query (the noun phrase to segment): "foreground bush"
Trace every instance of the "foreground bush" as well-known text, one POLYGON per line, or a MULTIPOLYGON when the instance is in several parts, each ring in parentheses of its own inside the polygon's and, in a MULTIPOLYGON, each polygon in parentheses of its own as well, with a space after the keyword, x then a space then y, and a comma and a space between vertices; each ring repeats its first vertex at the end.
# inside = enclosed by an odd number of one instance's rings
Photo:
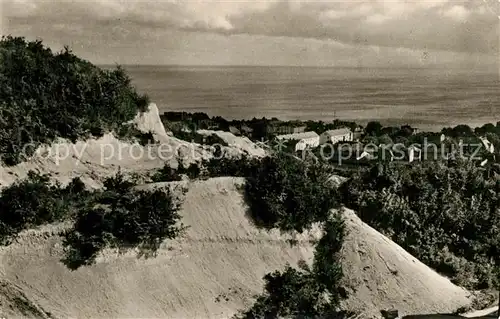
POLYGON ((2 190, 0 197, 0 244, 5 245, 9 244, 19 232, 23 230, 58 221, 65 219, 72 215, 78 207, 84 203, 88 195, 83 183, 79 179, 75 179, 64 188, 57 184, 51 183, 47 175, 40 175, 30 170, 27 178, 17 182, 2 190))
POLYGON ((347 314, 338 310, 340 300, 345 297, 339 284, 342 277, 341 265, 339 261, 339 254, 345 234, 345 228, 340 216, 336 216, 327 220, 324 225, 324 235, 317 245, 312 268, 303 262, 298 270, 288 266, 282 271, 276 271, 265 276, 265 292, 257 298, 252 307, 237 314, 234 319, 281 318, 346 318, 347 314))
POLYGON ((221 158, 213 158, 209 160, 204 160, 201 165, 205 168, 207 177, 219 177, 223 176, 242 177, 247 177, 251 176, 256 169, 261 165, 261 159, 254 157, 250 157, 246 155, 242 155, 239 157, 235 157, 221 156, 221 158))
POLYGON ((108 131, 121 132, 125 134, 137 133, 131 126, 126 129, 121 128, 122 123, 132 120, 137 112, 146 110, 148 103, 147 97, 139 95, 131 85, 128 77, 120 67, 111 71, 101 69, 74 55, 66 48, 62 52, 54 54, 50 49, 43 46, 41 41, 28 42, 23 38, 7 36, 0 41, 0 152, 3 162, 9 165, 13 165, 32 155, 38 145, 51 142, 57 137, 67 138, 73 141, 90 135, 99 136, 108 131))
POLYGON ((70 268, 74 269, 84 265, 92 264, 100 251, 106 247, 115 248, 124 248, 137 247, 142 251, 148 254, 155 254, 163 240, 176 238, 183 229, 183 225, 177 225, 180 218, 178 211, 179 207, 170 191, 166 190, 144 191, 136 191, 132 189, 133 184, 125 180, 120 175, 105 182, 105 190, 97 200, 97 204, 86 208, 79 211, 73 228, 66 233, 64 244, 69 249, 65 262, 70 268))
POLYGON ((413 255, 429 266, 451 278, 455 283, 478 289, 491 287, 497 281, 494 272, 494 260, 500 253, 500 180, 469 163, 429 163, 410 165, 389 164, 376 166, 358 174, 344 184, 344 203, 356 210, 362 219, 376 229, 386 234, 413 255))
POLYGON ((258 225, 268 228, 279 228, 284 231, 296 231, 301 232, 310 227, 312 223, 326 220, 331 209, 339 207, 339 197, 336 190, 329 184, 329 169, 319 164, 305 162, 285 154, 278 154, 271 157, 264 158, 256 168, 249 171, 245 187, 245 192, 251 215, 258 225))

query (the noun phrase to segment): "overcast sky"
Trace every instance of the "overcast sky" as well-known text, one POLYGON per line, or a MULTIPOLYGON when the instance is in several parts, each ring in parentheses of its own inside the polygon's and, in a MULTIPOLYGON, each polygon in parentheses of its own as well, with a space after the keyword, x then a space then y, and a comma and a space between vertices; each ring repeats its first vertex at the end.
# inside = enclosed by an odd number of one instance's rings
POLYGON ((425 66, 498 67, 500 19, 497 0, 423 0, 415 1, 397 0, 345 1, 267 0, 242 1, 238 0, 170 0, 148 1, 130 0, 66 1, 30 0, 1 0, 2 34, 22 35, 31 39, 38 37, 56 50, 66 43, 78 54, 98 64, 116 63, 127 64, 259 65, 378 66, 425 66))

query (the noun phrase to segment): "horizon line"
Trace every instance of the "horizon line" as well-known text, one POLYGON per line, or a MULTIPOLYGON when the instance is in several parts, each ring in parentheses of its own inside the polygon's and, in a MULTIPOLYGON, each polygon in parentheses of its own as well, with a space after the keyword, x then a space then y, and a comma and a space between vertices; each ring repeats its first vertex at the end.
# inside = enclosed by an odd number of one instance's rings
MULTIPOLYGON (((96 66, 122 66, 145 67, 174 67, 189 68, 187 67, 196 68, 248 68, 258 67, 269 68, 313 68, 336 69, 440 69, 463 70, 473 71, 476 70, 491 70, 491 66, 470 67, 456 66, 433 65, 427 66, 390 66, 392 65, 384 66, 337 66, 293 65, 264 65, 254 64, 250 65, 246 64, 236 64, 232 65, 220 64, 207 65, 197 64, 145 64, 123 63, 124 64, 116 63, 100 63, 96 66)), ((495 70, 494 72, 499 72, 495 70)))

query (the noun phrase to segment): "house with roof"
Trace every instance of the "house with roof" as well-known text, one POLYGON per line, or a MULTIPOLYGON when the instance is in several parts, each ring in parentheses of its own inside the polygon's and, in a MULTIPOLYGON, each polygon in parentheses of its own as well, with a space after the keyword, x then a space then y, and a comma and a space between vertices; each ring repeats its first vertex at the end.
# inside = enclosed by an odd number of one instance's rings
POLYGON ((307 148, 313 148, 319 146, 320 136, 315 132, 309 132, 295 133, 289 134, 276 136, 276 139, 280 141, 295 141, 297 142, 295 146, 295 151, 304 150, 307 148))
POLYGON ((320 144, 330 143, 335 144, 339 142, 348 142, 353 141, 353 133, 350 129, 346 128, 341 128, 339 129, 329 130, 322 133, 320 137, 320 144))

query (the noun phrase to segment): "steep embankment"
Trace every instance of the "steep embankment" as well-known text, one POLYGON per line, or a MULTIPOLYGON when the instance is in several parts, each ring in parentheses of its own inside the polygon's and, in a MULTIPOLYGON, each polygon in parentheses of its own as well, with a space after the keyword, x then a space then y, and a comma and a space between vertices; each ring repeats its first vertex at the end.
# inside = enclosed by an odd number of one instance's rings
POLYGON ((470 303, 469 294, 466 290, 454 285, 447 279, 438 274, 412 256, 401 247, 360 220, 353 211, 346 210, 344 215, 346 220, 348 234, 343 247, 343 264, 346 284, 350 297, 344 304, 347 309, 355 310, 366 316, 380 315, 379 311, 393 308, 399 310, 400 314, 450 313, 470 303))
POLYGON ((287 263, 295 264, 301 259, 312 258, 313 249, 306 235, 300 237, 298 246, 292 248, 284 236, 257 230, 245 216, 245 206, 241 195, 237 188, 243 180, 228 178, 221 178, 192 183, 185 197, 181 213, 183 223, 190 227, 182 239, 167 243, 156 258, 144 260, 131 253, 121 256, 107 250, 99 259, 96 265, 73 271, 68 270, 59 261, 61 257, 61 238, 56 235, 52 226, 23 233, 18 243, 0 250, 0 273, 2 278, 16 283, 29 299, 57 317, 112 317, 129 318, 133 317, 166 318, 222 318, 230 316, 237 310, 251 302, 251 297, 262 290, 262 277, 268 272, 281 268, 287 263))
POLYGON ((243 154, 250 156, 257 157, 261 157, 266 155, 266 151, 262 148, 253 143, 250 139, 246 137, 236 136, 229 132, 222 131, 202 130, 198 130, 197 133, 201 135, 206 136, 215 135, 227 144, 227 149, 231 155, 236 156, 243 154))
MULTIPOLYGON (((262 291, 262 278, 266 273, 283 268, 286 263, 296 264, 300 259, 311 260, 314 251, 311 240, 320 236, 318 230, 298 236, 299 244, 292 248, 287 240, 292 236, 283 236, 275 231, 269 232, 256 229, 246 217, 246 209, 240 189, 243 179, 218 178, 205 181, 145 185, 139 188, 166 187, 188 187, 181 212, 182 220, 189 228, 183 238, 166 243, 156 258, 139 260, 133 251, 119 257, 115 252, 107 251, 102 254, 95 265, 71 271, 61 264, 61 239, 56 232, 64 227, 49 226, 24 232, 16 244, 0 249, 0 274, 4 280, 14 283, 32 303, 57 317, 95 317, 205 318, 227 318, 250 303, 253 295, 262 291)), ((403 314, 415 313, 446 312, 467 304, 467 293, 419 262, 391 241, 363 223, 351 212, 346 212, 347 226, 350 232, 343 250, 346 281, 351 297, 344 303, 347 307, 361 311, 364 317, 377 316, 380 310, 395 307, 403 314)))
POLYGON ((100 138, 71 143, 62 139, 52 145, 39 148, 36 153, 30 160, 11 167, 0 166, 0 187, 4 187, 17 179, 25 177, 29 170, 32 170, 48 174, 54 179, 64 183, 75 177, 81 177, 86 184, 97 188, 101 179, 115 174, 119 168, 123 171, 139 173, 162 167, 166 161, 175 167, 180 159, 187 164, 210 156, 210 152, 199 144, 189 143, 167 135, 159 117, 157 105, 151 103, 148 112, 138 114, 133 121, 142 132, 152 132, 157 143, 145 146, 117 139, 113 134, 109 133, 100 138))

